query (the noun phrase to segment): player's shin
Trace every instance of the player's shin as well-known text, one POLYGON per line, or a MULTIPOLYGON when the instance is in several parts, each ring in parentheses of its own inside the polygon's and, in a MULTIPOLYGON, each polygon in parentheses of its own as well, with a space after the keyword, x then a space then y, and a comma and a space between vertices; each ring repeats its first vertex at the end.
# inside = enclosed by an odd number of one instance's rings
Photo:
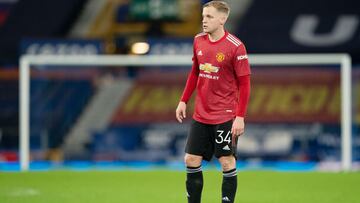
POLYGON ((202 170, 201 166, 197 167, 187 167, 187 175, 186 186, 188 203, 200 203, 201 201, 201 196, 203 185, 203 177, 202 170))
POLYGON ((235 168, 228 171, 224 171, 223 173, 222 192, 222 203, 233 203, 235 200, 235 196, 237 188, 237 173, 236 168, 235 168))

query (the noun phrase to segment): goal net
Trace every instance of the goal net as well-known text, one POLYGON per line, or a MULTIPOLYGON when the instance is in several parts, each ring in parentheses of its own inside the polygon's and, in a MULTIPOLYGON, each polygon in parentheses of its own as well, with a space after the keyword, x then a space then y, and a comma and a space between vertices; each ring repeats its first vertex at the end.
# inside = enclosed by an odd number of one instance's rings
MULTIPOLYGON (((129 161, 133 160, 158 161, 182 160, 183 149, 194 103, 189 103, 187 123, 183 124, 176 123, 174 112, 184 86, 191 63, 191 56, 166 56, 162 55, 134 56, 123 55, 65 56, 36 56, 24 55, 20 61, 20 142, 19 149, 21 170, 28 170, 30 160, 44 159, 44 149, 51 153, 51 149, 63 151, 61 158, 73 160, 82 159, 100 161, 129 161)), ((252 92, 246 120, 246 134, 239 139, 238 154, 240 160, 330 162, 338 163, 343 170, 350 170, 352 161, 352 145, 351 58, 346 54, 258 54, 248 56, 252 67, 252 92)))

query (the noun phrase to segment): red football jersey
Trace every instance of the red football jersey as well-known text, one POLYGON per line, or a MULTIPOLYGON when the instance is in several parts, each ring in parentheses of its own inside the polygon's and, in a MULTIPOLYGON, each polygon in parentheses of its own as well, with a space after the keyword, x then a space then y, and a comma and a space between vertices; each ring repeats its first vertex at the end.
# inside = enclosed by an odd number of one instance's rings
POLYGON ((243 43, 235 36, 225 31, 225 35, 220 39, 214 42, 210 41, 206 33, 201 33, 195 36, 193 47, 193 65, 190 73, 182 96, 181 101, 188 102, 195 88, 197 92, 195 100, 195 109, 193 117, 197 121, 208 124, 219 124, 231 120, 236 116, 238 111, 239 79, 250 74, 250 68, 246 49, 243 43))

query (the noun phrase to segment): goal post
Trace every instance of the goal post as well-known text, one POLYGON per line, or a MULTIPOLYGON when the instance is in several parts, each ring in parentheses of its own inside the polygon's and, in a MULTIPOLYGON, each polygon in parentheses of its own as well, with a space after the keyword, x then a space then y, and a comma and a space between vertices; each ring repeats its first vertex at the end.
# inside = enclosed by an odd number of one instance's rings
MULTIPOLYGON (((170 66, 191 66, 192 60, 190 55, 147 55, 141 56, 119 55, 81 55, 74 56, 34 55, 24 55, 20 58, 19 77, 19 142, 20 170, 25 171, 29 170, 29 165, 30 145, 29 141, 30 133, 30 74, 31 66, 36 65, 76 65, 105 66, 159 66, 163 65, 170 66)), ((351 66, 351 57, 347 54, 340 53, 338 54, 253 54, 249 55, 250 65, 324 65, 333 64, 340 65, 341 114, 341 164, 342 170, 347 171, 351 170, 352 154, 352 114, 351 110, 352 106, 351 91, 352 93, 351 66)))

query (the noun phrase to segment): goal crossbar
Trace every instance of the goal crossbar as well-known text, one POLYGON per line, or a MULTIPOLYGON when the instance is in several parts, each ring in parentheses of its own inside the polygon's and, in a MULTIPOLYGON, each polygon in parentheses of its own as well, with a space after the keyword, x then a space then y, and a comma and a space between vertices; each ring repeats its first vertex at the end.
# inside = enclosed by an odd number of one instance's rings
MULTIPOLYGON (((29 170, 29 155, 30 151, 29 147, 30 125, 30 70, 32 65, 73 65, 104 66, 191 66, 191 55, 151 55, 141 56, 119 55, 84 55, 68 56, 64 55, 60 56, 52 55, 24 55, 20 58, 19 77, 19 130, 20 134, 19 141, 20 170, 25 171, 29 170)), ((255 54, 249 55, 249 60, 251 65, 318 65, 339 64, 341 68, 340 72, 341 104, 341 166, 344 171, 351 170, 352 154, 352 136, 351 127, 352 123, 351 106, 351 58, 348 54, 340 53, 338 54, 255 54)))

